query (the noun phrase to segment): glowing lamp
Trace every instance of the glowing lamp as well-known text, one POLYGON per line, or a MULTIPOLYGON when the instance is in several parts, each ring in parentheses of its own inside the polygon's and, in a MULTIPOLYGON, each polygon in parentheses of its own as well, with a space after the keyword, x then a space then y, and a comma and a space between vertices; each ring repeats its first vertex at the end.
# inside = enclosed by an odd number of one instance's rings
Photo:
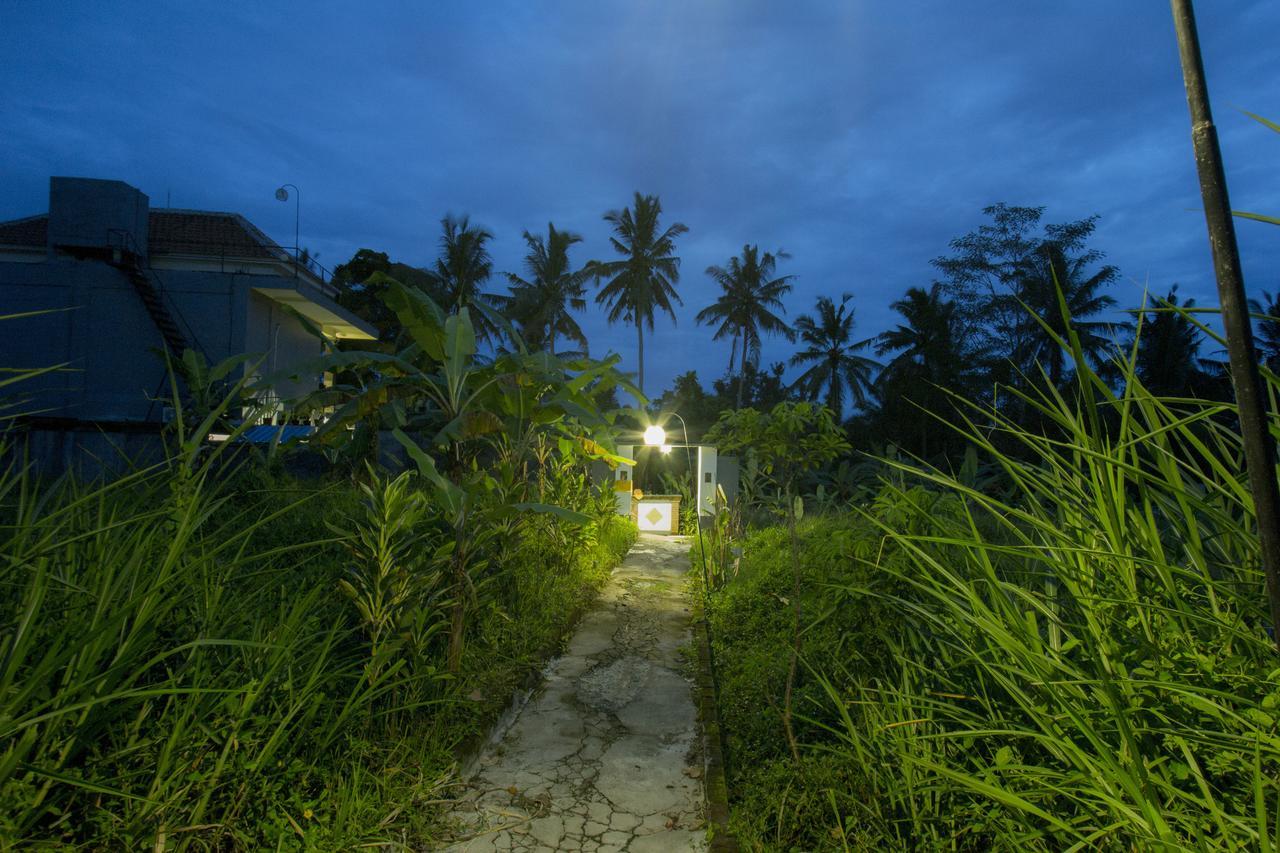
POLYGON ((663 454, 669 454, 672 450, 672 446, 668 444, 662 444, 660 447, 660 452, 663 454))
POLYGON ((665 444, 666 435, 664 429, 658 425, 654 425, 646 428, 643 435, 646 446, 656 446, 660 447, 665 444))

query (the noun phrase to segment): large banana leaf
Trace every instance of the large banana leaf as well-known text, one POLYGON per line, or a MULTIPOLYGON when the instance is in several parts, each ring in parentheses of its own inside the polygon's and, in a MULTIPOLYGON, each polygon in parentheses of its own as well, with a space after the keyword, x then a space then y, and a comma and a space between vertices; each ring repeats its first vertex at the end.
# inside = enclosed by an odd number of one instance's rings
POLYGON ((516 510, 534 512, 553 515, 562 520, 581 525, 586 525, 592 523, 593 519, 588 515, 555 505, 533 502, 521 502, 510 505, 516 510))
POLYGON ((438 362, 445 359, 445 317, 439 306, 424 293, 416 288, 409 288, 397 280, 380 272, 375 272, 367 283, 386 285, 380 296, 386 305, 394 311, 401 325, 414 341, 429 357, 438 362))
POLYGON ((450 315, 446 320, 444 331, 445 339, 444 362, 447 375, 452 379, 463 376, 473 365, 472 357, 476 354, 476 335, 467 307, 462 307, 457 314, 450 315))
POLYGON ((431 486, 434 495, 456 525, 464 513, 466 506, 466 494, 464 490, 444 477, 438 470, 432 457, 420 448, 418 444, 401 430, 397 428, 393 432, 393 436, 406 450, 417 466, 420 473, 431 486))

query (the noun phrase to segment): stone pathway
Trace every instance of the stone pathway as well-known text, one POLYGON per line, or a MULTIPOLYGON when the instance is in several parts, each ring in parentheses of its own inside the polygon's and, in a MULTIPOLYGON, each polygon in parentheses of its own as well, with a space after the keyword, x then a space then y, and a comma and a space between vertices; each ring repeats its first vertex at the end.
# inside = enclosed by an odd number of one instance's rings
POLYGON ((488 746, 467 780, 469 788, 453 811, 458 830, 450 850, 680 851, 705 849, 702 747, 693 694, 680 649, 691 641, 689 611, 681 593, 688 552, 687 539, 644 534, 614 573, 594 609, 584 617, 565 654, 549 665, 544 682, 498 742, 488 746))

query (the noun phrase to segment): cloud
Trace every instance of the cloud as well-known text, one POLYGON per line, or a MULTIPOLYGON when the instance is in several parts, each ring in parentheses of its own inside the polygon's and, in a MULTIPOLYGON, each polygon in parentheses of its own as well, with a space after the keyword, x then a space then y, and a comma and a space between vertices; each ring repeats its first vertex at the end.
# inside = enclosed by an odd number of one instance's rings
MULTIPOLYGON (((981 224, 981 208, 996 201, 1047 206, 1047 222, 1102 214, 1095 242, 1128 278, 1163 292, 1174 280, 1203 304, 1215 301, 1176 51, 1166 8, 1141 4, 873 3, 659 2, 466 6, 307 4, 206 8, 159 5, 126 13, 87 2, 14 7, 0 39, 0 74, 15 84, 0 92, 1 218, 43 210, 50 174, 80 174, 129 180, 161 203, 241 211, 283 243, 292 242, 293 206, 275 203, 271 191, 286 180, 302 188, 302 241, 334 266, 365 245, 421 266, 433 260, 441 215, 464 212, 494 230, 496 269, 520 269, 523 229, 542 230, 548 220, 584 234, 579 259, 608 256, 604 211, 625 204, 634 190, 661 195, 669 218, 692 228, 681 243, 683 311, 646 341, 651 390, 694 365, 708 384, 724 368, 729 350, 693 323, 693 315, 715 296, 703 270, 754 242, 794 254, 782 271, 797 274, 790 315, 809 310, 818 294, 855 293, 860 334, 871 335, 894 322, 889 304, 908 287, 928 284, 949 240, 981 224)), ((1279 116, 1269 35, 1280 29, 1280 7, 1257 2, 1201 9, 1202 40, 1235 202, 1264 211, 1280 195, 1275 136, 1232 108, 1279 116)), ((1246 276, 1255 289, 1277 287, 1277 232, 1247 223, 1240 230, 1246 276)), ((583 322, 595 349, 634 357, 634 331, 608 327, 595 311, 583 322)), ((766 341, 764 360, 782 360, 789 346, 766 341)), ((1116 291, 1124 302, 1138 287, 1130 282, 1116 291)))

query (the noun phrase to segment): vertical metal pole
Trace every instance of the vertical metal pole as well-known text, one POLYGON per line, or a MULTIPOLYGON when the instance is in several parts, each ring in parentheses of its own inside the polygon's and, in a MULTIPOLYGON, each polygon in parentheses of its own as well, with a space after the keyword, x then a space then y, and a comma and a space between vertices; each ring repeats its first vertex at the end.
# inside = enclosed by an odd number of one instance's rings
POLYGON ((1268 430, 1269 417, 1261 391, 1261 379, 1255 359, 1252 332, 1221 154, 1212 118, 1195 20, 1191 0, 1170 0, 1172 9, 1191 120, 1193 144, 1215 271, 1223 323, 1227 338, 1230 372, 1235 391, 1249 483, 1254 502, 1272 623, 1273 639, 1280 647, 1280 489, 1277 485, 1275 444, 1268 430))
POLYGON ((295 194, 295 277, 298 277, 298 266, 300 259, 300 191, 294 186, 295 194))

